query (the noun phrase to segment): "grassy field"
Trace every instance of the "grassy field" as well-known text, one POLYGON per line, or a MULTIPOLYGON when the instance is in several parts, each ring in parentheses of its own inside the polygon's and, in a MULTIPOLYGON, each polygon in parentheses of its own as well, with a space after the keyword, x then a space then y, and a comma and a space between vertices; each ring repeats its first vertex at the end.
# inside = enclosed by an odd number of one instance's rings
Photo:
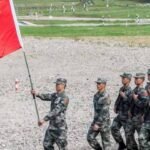
MULTIPOLYGON (((18 16, 25 15, 33 15, 37 14, 39 16, 63 16, 68 17, 66 16, 76 17, 107 18, 128 18, 132 19, 139 18, 150 18, 150 6, 143 3, 139 3, 138 0, 109 0, 109 7, 106 8, 107 0, 93 0, 95 4, 91 5, 87 4, 85 9, 80 0, 25 0, 27 1, 21 0, 14 0, 18 16), (75 12, 71 12, 71 8, 74 3, 75 12), (63 4, 67 10, 63 13, 63 4), (52 10, 49 9, 52 4, 52 10)), ((33 36, 56 37, 70 37, 93 36, 146 36, 150 36, 150 26, 127 26, 129 27, 123 26, 118 26, 118 23, 126 23, 125 21, 123 22, 117 21, 113 22, 117 25, 106 27, 107 26, 95 27, 59 27, 55 26, 56 25, 64 24, 91 23, 102 23, 102 21, 63 21, 49 20, 45 21, 39 20, 23 20, 25 21, 29 21, 36 24, 49 25, 54 25, 53 27, 21 27, 21 31, 23 35, 29 36, 33 36)), ((131 20, 130 23, 135 21, 131 20)), ((104 23, 109 23, 108 21, 104 23)))
POLYGON ((114 26, 110 27, 72 27, 46 27, 42 28, 38 27, 21 27, 21 31, 24 36, 34 36, 51 37, 76 37, 93 36, 149 36, 150 34, 150 26, 132 26, 128 27, 120 26, 114 26))
POLYGON ((40 15, 62 16, 66 16, 85 17, 101 17, 120 18, 135 18, 138 16, 141 18, 150 18, 150 5, 141 5, 144 3, 140 3, 134 0, 108 0, 109 2, 109 6, 110 7, 106 8, 106 0, 92 0, 96 3, 93 5, 85 5, 88 7, 84 8, 83 5, 84 4, 79 3, 79 0, 41 0, 43 1, 37 0, 25 0, 27 1, 19 0, 15 0, 16 8, 18 16, 19 15, 24 15, 35 14, 36 12, 40 15), (74 3, 75 12, 73 12, 72 13, 71 8, 73 1, 74 3), (63 9, 62 7, 63 3, 66 8, 66 12, 64 13, 63 14, 63 9), (52 7, 52 11, 49 10, 51 4, 53 5, 52 7))

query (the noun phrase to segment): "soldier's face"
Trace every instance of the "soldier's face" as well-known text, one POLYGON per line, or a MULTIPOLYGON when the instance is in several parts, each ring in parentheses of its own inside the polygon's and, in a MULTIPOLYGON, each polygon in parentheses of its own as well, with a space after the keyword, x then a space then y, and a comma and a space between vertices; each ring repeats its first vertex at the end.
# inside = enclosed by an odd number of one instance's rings
POLYGON ((143 84, 144 80, 143 78, 135 78, 135 83, 136 85, 140 85, 143 84))
POLYGON ((150 81, 150 73, 148 76, 148 80, 150 81))
POLYGON ((129 84, 130 83, 130 79, 126 78, 122 78, 122 84, 125 85, 129 84))
POLYGON ((101 83, 97 83, 97 90, 100 91, 104 90, 106 86, 106 84, 101 83))
POLYGON ((64 91, 65 87, 65 85, 63 84, 56 84, 56 91, 59 92, 64 91))

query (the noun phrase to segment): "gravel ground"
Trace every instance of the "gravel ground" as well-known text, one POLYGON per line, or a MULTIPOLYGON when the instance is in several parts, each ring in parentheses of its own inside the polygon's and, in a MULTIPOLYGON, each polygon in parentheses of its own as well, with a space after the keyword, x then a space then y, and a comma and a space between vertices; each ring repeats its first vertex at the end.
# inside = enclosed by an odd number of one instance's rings
MULTIPOLYGON (((67 91, 70 98, 70 102, 67 116, 68 128, 69 126, 68 134, 69 150, 91 150, 86 141, 86 134, 92 120, 93 114, 93 110, 92 99, 93 95, 96 91, 96 87, 94 81, 99 77, 104 77, 108 79, 108 85, 107 89, 111 96, 112 102, 110 111, 111 113, 111 119, 113 119, 115 115, 113 112, 113 107, 120 85, 121 87, 119 75, 124 71, 133 73, 138 72, 145 72, 150 66, 150 47, 148 46, 139 45, 120 39, 103 38, 95 39, 63 39, 34 38, 30 37, 31 38, 24 38, 25 48, 27 54, 30 67, 35 88, 36 89, 41 92, 50 92, 55 90, 54 82, 57 77, 64 77, 68 79, 68 84, 67 91)), ((18 51, 0 60, 1 75, 0 76, 0 117, 1 118, 0 125, 0 150, 42 150, 42 142, 47 125, 40 128, 37 125, 37 120, 35 112, 34 105, 30 91, 30 86, 22 52, 18 51), (20 80, 18 92, 15 92, 15 78, 20 80)), ((41 118, 49 111, 49 102, 43 102, 37 99, 38 106, 41 118)), ((116 150, 116 144, 112 138, 112 150, 116 150)))

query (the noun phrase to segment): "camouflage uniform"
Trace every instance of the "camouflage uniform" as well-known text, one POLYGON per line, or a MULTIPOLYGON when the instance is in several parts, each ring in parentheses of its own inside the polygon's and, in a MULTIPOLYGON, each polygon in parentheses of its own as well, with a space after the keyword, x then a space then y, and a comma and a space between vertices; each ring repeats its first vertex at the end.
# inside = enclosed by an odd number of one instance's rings
MULTIPOLYGON (((140 134, 140 139, 139 137, 140 141, 142 150, 150 150, 150 91, 149 93, 150 86, 150 82, 148 82, 145 88, 147 90, 149 97, 148 95, 148 100, 145 107, 144 112, 144 122, 141 129, 140 134)), ((148 71, 148 75, 150 75, 150 68, 148 71)))
MULTIPOLYGON (((146 91, 143 87, 136 87, 133 91, 134 94, 138 95, 138 99, 136 101, 132 99, 130 110, 131 117, 128 121, 126 129, 127 135, 128 140, 129 138, 128 149, 131 150, 137 150, 138 148, 138 146, 135 140, 134 135, 135 131, 137 131, 138 135, 139 136, 142 125, 142 119, 143 117, 145 104, 147 100, 146 91)), ((139 144, 140 150, 141 150, 141 144, 139 139, 139 144)), ((136 78, 137 77, 142 76, 141 74, 137 74, 136 78)), ((144 75, 143 76, 144 78, 144 75)))
POLYGON ((149 95, 149 99, 145 108, 144 118, 144 122, 141 129, 140 133, 140 137, 139 137, 141 145, 141 149, 144 150, 150 150, 150 97, 149 95))
MULTIPOLYGON (((109 96, 106 91, 102 92, 103 93, 97 92, 94 96, 93 102, 94 104, 94 119, 88 132, 87 139, 88 143, 89 141, 90 146, 96 150, 100 150, 102 149, 96 138, 100 132, 101 135, 103 147, 104 150, 110 150, 111 145, 110 144, 110 117, 109 110, 110 100, 109 96), (98 131, 93 130, 93 125, 96 124, 100 127, 98 131)), ((101 82, 105 80, 103 78, 103 80, 101 82)))
MULTIPOLYGON (((148 81, 146 87, 145 88, 148 92, 148 88, 150 87, 150 81, 148 81)), ((149 68, 147 74, 149 77, 150 73, 150 69, 149 68)), ((150 94, 149 91, 148 93, 150 94)), ((149 79, 148 78, 148 80, 149 80, 149 79)))
POLYGON ((145 88, 147 91, 150 86, 150 82, 147 82, 147 84, 145 88))
POLYGON ((128 117, 128 112, 131 104, 131 100, 130 95, 131 97, 132 90, 130 86, 124 87, 126 86, 124 86, 120 88, 120 91, 125 93, 125 97, 121 97, 120 93, 115 103, 115 110, 118 115, 117 116, 113 121, 111 128, 111 131, 114 138, 117 143, 119 143, 120 147, 122 145, 124 145, 123 139, 120 132, 121 127, 123 127, 125 131, 126 141, 127 145, 128 144, 128 140, 129 141, 126 135, 126 128, 128 117))
POLYGON ((38 97, 42 100, 47 101, 51 101, 51 110, 48 115, 46 115, 44 119, 45 121, 49 121, 49 126, 46 132, 43 144, 44 148, 44 150, 54 150, 54 146, 52 146, 56 143, 59 148, 59 150, 67 150, 67 131, 66 116, 66 112, 69 101, 69 99, 65 92, 61 92, 63 93, 44 94, 40 94, 36 97, 38 97))

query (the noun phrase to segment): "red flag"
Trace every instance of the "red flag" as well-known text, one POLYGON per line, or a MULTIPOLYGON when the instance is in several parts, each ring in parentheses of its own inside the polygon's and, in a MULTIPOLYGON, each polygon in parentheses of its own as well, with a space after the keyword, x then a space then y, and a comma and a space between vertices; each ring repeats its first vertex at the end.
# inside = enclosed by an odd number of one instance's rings
POLYGON ((4 57, 4 56, 9 54, 21 48, 22 48, 22 44, 20 32, 18 25, 14 8, 13 1, 11 0, 0 0, 0 58, 4 57))

